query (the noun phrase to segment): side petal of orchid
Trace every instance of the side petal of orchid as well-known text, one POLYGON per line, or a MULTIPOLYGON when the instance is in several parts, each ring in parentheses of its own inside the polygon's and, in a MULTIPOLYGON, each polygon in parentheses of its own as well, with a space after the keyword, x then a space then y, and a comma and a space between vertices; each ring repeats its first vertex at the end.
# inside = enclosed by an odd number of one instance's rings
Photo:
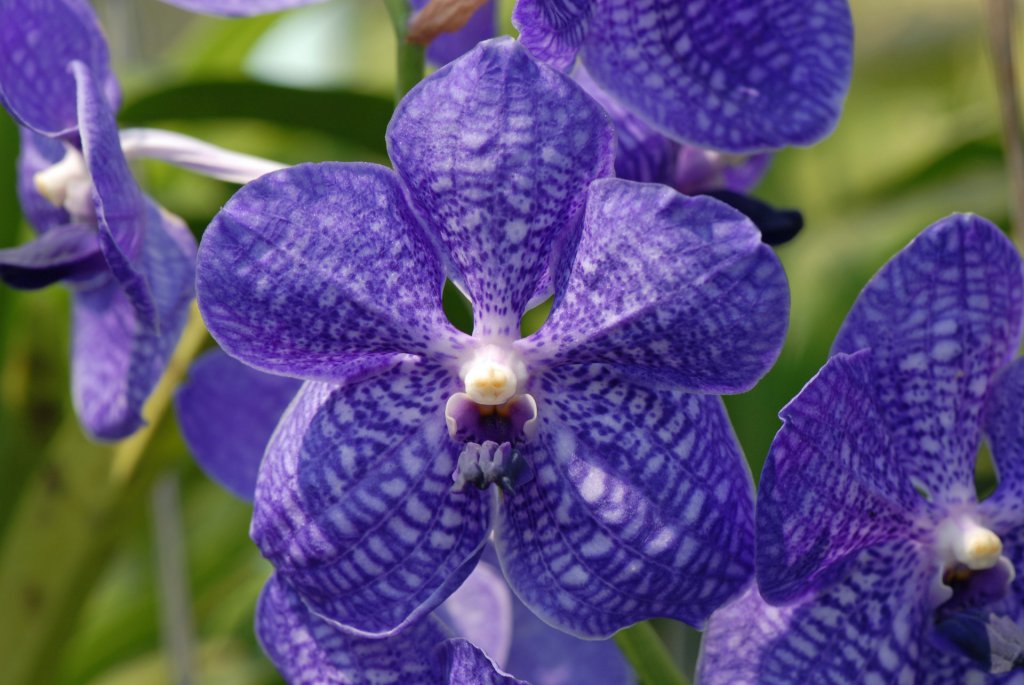
POLYGON ((75 80, 67 67, 73 61, 82 61, 95 74, 108 107, 116 108, 120 95, 110 67, 107 46, 97 19, 86 0, 5 0, 0 6, 0 53, 6 57, 0 62, 0 102, 20 124, 45 136, 71 136, 78 127, 78 114, 75 93, 75 80))
POLYGON ((882 419, 872 383, 871 351, 865 350, 854 355, 836 355, 780 414, 784 422, 771 447, 760 482, 757 509, 758 581, 762 595, 770 602, 781 603, 836 580, 833 573, 852 553, 885 540, 911 538, 916 531, 912 513, 923 509, 925 501, 917 495, 901 466, 901 458, 882 419))
POLYGON ((251 535, 263 553, 315 611, 356 634, 391 635, 430 612, 460 585, 477 562, 490 528, 491 502, 488 492, 451 493, 452 477, 461 447, 449 438, 443 414, 445 399, 456 390, 451 373, 412 357, 402 363, 381 362, 374 376, 339 387, 308 382, 285 413, 264 456, 257 485, 251 535))
POLYGON ((929 667, 924 655, 931 618, 926 600, 931 570, 913 543, 899 541, 865 549, 855 556, 843 581, 820 596, 780 608, 769 605, 753 589, 714 615, 703 639, 697 679, 703 685, 778 685, 796 683, 862 683, 866 685, 912 685, 919 682, 929 667))
POLYGON ((753 4, 746 0, 719 0, 705 3, 658 0, 638 5, 631 0, 598 0, 589 22, 582 50, 583 62, 599 84, 665 134, 682 142, 733 152, 752 152, 792 145, 808 145, 827 135, 837 122, 849 83, 852 65, 852 22, 847 0, 778 0, 753 4))
POLYGON ((406 353, 418 354, 446 339, 456 344, 462 335, 447 322, 440 302, 444 278, 438 259, 410 215, 396 176, 384 167, 367 164, 304 164, 265 175, 240 189, 217 215, 205 233, 199 251, 197 284, 200 308, 210 332, 225 351, 251 365, 266 371, 309 379, 342 381, 369 358, 389 358, 406 353))
POLYGON ((396 169, 408 189, 414 205, 444 245, 460 280, 473 303, 477 336, 518 334, 519 321, 561 244, 572 239, 582 211, 587 184, 612 172, 613 130, 602 109, 565 76, 533 61, 518 43, 506 38, 488 41, 420 83, 400 103, 388 129, 388 148, 396 169))
POLYGON ((99 245, 114 277, 121 285, 137 312, 137 320, 147 326, 156 327, 159 315, 154 295, 142 272, 143 246, 148 215, 146 202, 132 175, 121 149, 117 125, 92 73, 86 64, 76 61, 70 65, 77 85, 78 118, 84 158, 93 184, 93 195, 99 232, 99 245))
POLYGON ((984 429, 989 441, 998 481, 996 490, 980 506, 987 519, 998 523, 998 532, 1003 534, 1017 530, 1024 530, 1024 358, 1018 358, 997 376, 986 402, 984 429))
POLYGON ((321 3, 326 0, 161 0, 167 3, 192 12, 217 16, 238 17, 253 16, 282 11, 302 6, 321 3))
POLYGON ((572 65, 583 42, 592 13, 601 9, 597 0, 518 0, 513 11, 512 19, 514 26, 520 31, 520 40, 535 58, 560 70, 566 70, 572 65))
POLYGON ((252 501, 260 462, 275 427, 302 384, 298 380, 264 373, 242 364, 219 350, 210 350, 190 366, 188 378, 175 395, 175 406, 184 439, 200 467, 207 475, 241 499, 252 501))
POLYGON ((909 476, 934 502, 951 503, 974 500, 973 466, 980 440, 981 410, 994 374, 1008 363, 1017 350, 1021 336, 1024 283, 1021 260, 1011 242, 992 224, 974 215, 953 215, 928 228, 880 270, 858 297, 834 343, 833 354, 871 347, 874 377, 882 416, 893 437, 895 451, 909 476))
POLYGON ((617 375, 614 366, 564 366, 546 372, 533 386, 538 405, 539 425, 536 436, 522 445, 522 454, 535 471, 535 477, 501 504, 496 530, 496 543, 503 568, 516 595, 543 620, 569 633, 588 638, 605 638, 627 625, 657 616, 672 617, 700 627, 711 612, 745 587, 753 571, 753 482, 719 398, 657 388, 617 375))
POLYGON ((499 571, 488 563, 480 561, 463 583, 434 613, 450 627, 455 635, 465 638, 478 647, 501 667, 507 663, 513 640, 513 598, 509 587, 499 571))
POLYGON ((446 636, 438 621, 430 616, 398 636, 382 640, 353 637, 312 613, 300 597, 276 574, 266 584, 257 605, 255 626, 257 636, 266 654, 290 685, 377 685, 381 683, 399 683, 403 685, 438 685, 438 679, 434 653, 436 646, 444 641, 446 636))
POLYGON ((455 638, 445 642, 437 648, 438 658, 443 662, 441 685, 530 685, 530 684, 502 672, 484 652, 465 639, 455 638))
POLYGON ((163 372, 184 326, 193 295, 195 244, 186 226, 150 202, 147 214, 149 218, 143 250, 142 271, 152 288, 159 324, 157 330, 138 319, 137 309, 114 280, 107 279, 104 283, 85 286, 74 294, 72 352, 72 395, 77 414, 87 430, 97 438, 114 440, 129 435, 142 425, 141 408, 163 372))
POLYGON ((19 127, 20 147, 17 165, 17 191, 22 210, 30 225, 39 233, 44 233, 53 227, 66 225, 72 221, 66 210, 56 206, 40 194, 35 182, 35 174, 57 163, 65 156, 66 148, 60 141, 44 136, 24 127, 19 127))
POLYGON ((582 640, 545 624, 518 600, 514 600, 514 632, 511 652, 505 664, 498 663, 508 671, 534 685, 635 685, 637 679, 620 649, 612 640, 582 640))
POLYGON ((0 250, 0 281, 14 288, 27 289, 42 288, 60 280, 71 278, 87 278, 106 270, 106 263, 100 252, 95 229, 91 226, 70 224, 45 233, 36 239, 21 246, 0 250))
POLYGON ((758 230, 746 217, 719 201, 704 197, 689 198, 662 186, 609 179, 596 182, 590 188, 583 235, 571 271, 564 264, 559 273, 560 288, 550 318, 539 332, 518 344, 528 359, 540 364, 604 363, 618 365, 648 383, 665 381, 691 391, 714 393, 742 392, 752 387, 774 362, 780 352, 788 321, 789 294, 784 271, 771 249, 762 244, 758 230))

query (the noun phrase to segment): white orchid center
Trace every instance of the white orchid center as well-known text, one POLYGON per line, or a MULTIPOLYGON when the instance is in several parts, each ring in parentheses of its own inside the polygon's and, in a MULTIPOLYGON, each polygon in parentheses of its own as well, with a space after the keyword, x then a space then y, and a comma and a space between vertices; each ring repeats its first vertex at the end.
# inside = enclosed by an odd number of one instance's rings
POLYGON ((950 517, 941 523, 936 531, 936 549, 947 565, 959 564, 971 570, 982 570, 994 567, 1002 556, 1003 546, 1001 539, 992 531, 980 525, 971 518, 950 517))
POLYGON ((82 155, 75 147, 67 146, 65 155, 59 162, 35 174, 32 180, 38 192, 54 206, 64 208, 76 220, 87 219, 93 216, 94 210, 92 199, 92 180, 82 155))
POLYGON ((487 345, 477 351, 473 358, 463 366, 461 376, 465 385, 465 392, 475 404, 490 406, 503 405, 515 396, 519 387, 526 379, 525 365, 512 353, 495 345, 487 345))

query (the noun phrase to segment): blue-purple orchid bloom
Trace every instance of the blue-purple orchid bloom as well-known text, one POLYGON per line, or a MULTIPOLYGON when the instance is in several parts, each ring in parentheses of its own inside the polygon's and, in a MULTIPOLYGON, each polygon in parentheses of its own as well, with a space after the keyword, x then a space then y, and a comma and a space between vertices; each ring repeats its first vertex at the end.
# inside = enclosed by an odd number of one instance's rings
MULTIPOLYGON (((457 591, 427 620, 432 625, 379 641, 342 634, 305 609, 293 591, 277 577, 270 581, 260 604, 257 626, 264 649, 291 684, 341 682, 351 685, 368 684, 386 674, 397 682, 434 684, 450 682, 479 683, 487 679, 453 680, 442 670, 447 662, 434 656, 435 652, 470 655, 487 676, 499 668, 516 674, 534 685, 628 685, 636 681, 618 649, 611 642, 583 641, 544 625, 512 595, 491 558, 481 562, 457 591), (404 669, 410 668, 410 662, 426 665, 421 680, 401 680, 404 669), (489 658, 483 659, 464 647, 445 643, 454 636, 468 640, 489 658), (306 657, 309 653, 319 655, 315 665, 306 657), (292 631, 297 626, 302 632, 300 638, 292 631)), ((193 364, 175 402, 182 433, 199 466, 213 479, 243 499, 253 500, 259 463, 275 426, 302 384, 299 380, 262 373, 237 361, 218 350, 211 350, 193 364)))
POLYGON ((518 0, 512 17, 524 43, 535 57, 559 69, 569 69, 579 58, 599 85, 658 131, 678 141, 722 151, 748 153, 816 142, 829 133, 837 121, 849 83, 852 64, 852 23, 847 0, 656 0, 640 3, 629 0, 518 0))
POLYGON ((516 41, 490 40, 426 79, 402 101, 388 129, 388 144, 394 170, 367 164, 307 164, 265 176, 241 189, 215 218, 199 246, 199 305, 209 329, 227 353, 263 370, 307 380, 273 436, 260 469, 251 533, 264 554, 313 611, 357 635, 392 635, 432 611, 471 573, 493 528, 504 573, 518 596, 545 621, 577 635, 602 638, 631 623, 661 614, 697 625, 745 584, 752 571, 752 483, 717 393, 744 391, 766 371, 779 353, 787 322, 788 290, 780 265, 747 218, 709 198, 687 198, 667 188, 611 179, 613 131, 603 111, 568 78, 533 61, 516 41), (441 293, 446 275, 467 294, 475 310, 472 336, 453 329, 441 308, 441 293), (519 340, 522 313, 554 292, 552 315, 537 334, 519 340))
POLYGON ((1024 360, 1011 361, 1020 347, 1024 290, 1021 258, 997 227, 974 215, 954 215, 928 228, 876 275, 856 301, 834 344, 831 360, 782 412, 784 424, 774 441, 763 473, 757 508, 757 586, 712 618, 699 667, 706 685, 859 682, 871 685, 1021 682, 1021 672, 1007 673, 1024 662, 1024 590, 1020 577, 1024 548, 1024 360), (992 496, 977 502, 973 465, 983 436, 987 436, 1000 483, 992 496))
POLYGON ((194 289, 195 242, 185 225, 142 193, 131 175, 126 157, 155 157, 225 180, 244 182, 281 165, 233 153, 172 132, 144 129, 118 131, 113 114, 120 102, 120 89, 110 67, 108 49, 96 16, 86 0, 2 0, 0 8, 0 82, 0 102, 20 125, 21 152, 18 164, 18 191, 25 216, 40 236, 24 246, 0 250, 0 280, 14 287, 32 289, 62 281, 73 290, 72 393, 76 411, 87 432, 100 439, 119 439, 142 425, 141 407, 162 372, 184 325, 194 289))

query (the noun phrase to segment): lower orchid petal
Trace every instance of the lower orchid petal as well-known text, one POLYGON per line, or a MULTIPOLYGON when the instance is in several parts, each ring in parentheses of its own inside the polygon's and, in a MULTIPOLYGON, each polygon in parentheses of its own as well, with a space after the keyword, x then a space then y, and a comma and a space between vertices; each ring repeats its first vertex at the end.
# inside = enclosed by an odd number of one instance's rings
POLYGON ((762 685, 848 683, 871 685, 915 685, 927 669, 922 647, 931 620, 927 597, 932 570, 914 542, 890 542, 862 550, 850 563, 841 582, 826 592, 781 608, 768 605, 753 588, 713 616, 703 642, 697 677, 704 685, 762 685))
POLYGON ((264 373, 242 364, 219 350, 212 350, 191 364, 188 378, 175 395, 175 407, 183 436, 201 469, 209 476, 237 496, 248 501, 253 500, 259 465, 274 428, 301 385, 299 380, 264 373))
POLYGON ((761 478, 757 508, 758 544, 758 579, 762 593, 770 602, 784 602, 808 590, 835 579, 827 572, 850 554, 886 539, 912 537, 916 530, 912 512, 922 510, 926 502, 912 489, 882 418, 871 380, 870 350, 834 357, 781 413, 785 424, 774 440, 761 478))
POLYGON ((158 332, 138 319, 138 310, 118 284, 109 278, 75 292, 73 310, 72 369, 72 393, 76 411, 88 431, 98 438, 111 440, 125 437, 142 425, 141 408, 165 369, 186 321, 194 290, 194 267, 195 243, 183 223, 150 203, 147 214, 149 218, 142 258, 142 273, 151 285, 159 323, 158 332))
POLYGON ((751 478, 719 398, 651 388, 618 376, 609 366, 594 365, 556 368, 537 380, 538 434, 520 448, 524 457, 531 465, 536 477, 503 501, 495 535, 502 566, 516 594, 546 622, 579 636, 599 639, 635 622, 658 616, 672 617, 700 627, 712 611, 739 591, 752 576, 753 495, 751 478))
POLYGON ((260 597, 256 612, 256 634, 267 655, 290 685, 378 685, 382 683, 399 683, 403 685, 437 685, 437 668, 433 656, 436 646, 444 641, 446 636, 439 622, 430 616, 399 635, 385 639, 370 639, 351 636, 314 614, 303 601, 304 600, 276 574, 269 580, 260 597))
POLYGON ((436 613, 452 630, 455 635, 465 638, 478 647, 500 666, 506 665, 513 640, 513 598, 506 582, 499 571, 487 562, 481 561, 465 581, 441 606, 436 613))
POLYGON ((42 288, 64 279, 77 279, 88 278, 104 271, 107 264, 100 253, 95 229, 91 226, 71 224, 42 233, 38 238, 22 246, 0 250, 0 280, 13 288, 30 289, 42 288))
POLYGON ((449 438, 443 413, 444 401, 458 379, 448 372, 415 358, 380 361, 374 375, 340 386, 307 382, 284 415, 267 449, 258 478, 251 535, 263 553, 315 611, 356 634, 391 635, 436 607, 464 581, 477 561, 490 527, 490 498, 479 491, 450 492, 460 446, 449 438))
POLYGON ((502 672, 486 654, 467 640, 457 638, 448 640, 437 648, 439 658, 443 664, 440 685, 531 685, 502 672))

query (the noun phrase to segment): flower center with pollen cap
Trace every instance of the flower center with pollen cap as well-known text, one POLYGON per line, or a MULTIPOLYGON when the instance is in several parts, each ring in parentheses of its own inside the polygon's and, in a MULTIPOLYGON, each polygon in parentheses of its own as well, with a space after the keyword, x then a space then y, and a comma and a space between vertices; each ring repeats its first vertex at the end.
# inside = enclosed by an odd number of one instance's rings
POLYGON ((65 209, 75 221, 91 221, 96 217, 92 197, 93 183, 82 154, 75 148, 67 146, 65 156, 58 162, 36 173, 33 178, 34 187, 40 194, 56 207, 65 209))
POLYGON ((942 521, 935 530, 934 552, 938 563, 938 573, 933 583, 931 593, 933 604, 946 610, 993 600, 1004 596, 1016 573, 1010 561, 1003 556, 1003 543, 996 533, 981 525, 970 516, 953 515, 942 521))

